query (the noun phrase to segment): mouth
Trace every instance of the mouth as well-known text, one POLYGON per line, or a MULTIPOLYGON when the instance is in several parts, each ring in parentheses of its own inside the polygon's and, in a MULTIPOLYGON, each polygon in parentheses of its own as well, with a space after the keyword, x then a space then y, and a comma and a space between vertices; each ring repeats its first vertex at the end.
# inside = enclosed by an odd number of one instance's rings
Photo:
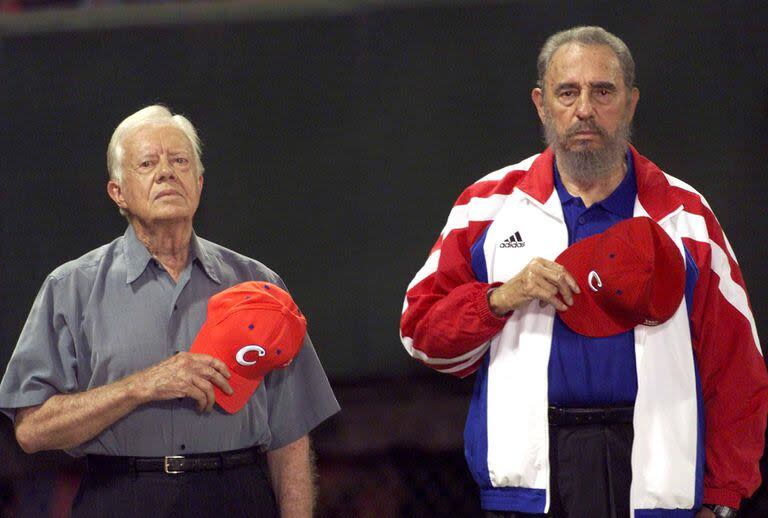
POLYGON ((582 130, 574 132, 571 136, 574 137, 594 137, 599 136, 602 134, 600 132, 592 130, 582 130))
POLYGON ((178 191, 170 189, 167 189, 160 192, 155 196, 155 200, 158 200, 162 198, 173 197, 180 197, 181 195, 178 191))
POLYGON ((603 131, 597 125, 593 123, 586 122, 578 124, 571 128, 567 133, 566 137, 583 138, 587 138, 598 137, 603 135, 603 131))
POLYGON ((602 133, 598 131, 584 129, 586 130, 581 130, 571 133, 568 140, 575 146, 591 146, 598 145, 598 143, 602 141, 602 133))

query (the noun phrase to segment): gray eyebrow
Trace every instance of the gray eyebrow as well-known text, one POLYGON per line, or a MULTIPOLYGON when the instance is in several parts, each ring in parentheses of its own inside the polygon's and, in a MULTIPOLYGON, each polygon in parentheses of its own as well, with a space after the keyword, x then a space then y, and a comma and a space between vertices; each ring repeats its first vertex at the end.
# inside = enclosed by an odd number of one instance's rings
MULTIPOLYGON (((606 89, 614 91, 617 89, 615 83, 608 81, 599 81, 597 82, 590 82, 589 87, 593 89, 606 89)), ((555 88, 555 91, 561 91, 565 89, 574 88, 579 88, 582 86, 578 83, 574 82, 566 82, 558 84, 555 88)))

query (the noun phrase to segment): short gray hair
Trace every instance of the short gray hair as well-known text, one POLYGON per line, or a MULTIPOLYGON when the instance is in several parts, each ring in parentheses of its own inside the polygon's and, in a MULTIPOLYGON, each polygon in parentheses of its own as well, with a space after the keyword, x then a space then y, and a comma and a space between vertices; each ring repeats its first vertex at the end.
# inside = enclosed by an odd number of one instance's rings
POLYGON ((544 77, 549 67, 552 57, 561 46, 571 43, 578 43, 584 45, 604 45, 610 47, 618 59, 622 70, 625 86, 630 89, 635 86, 635 62, 628 47, 620 38, 600 27, 594 26, 580 26, 556 33, 548 38, 541 49, 537 61, 538 77, 537 84, 540 88, 544 89, 544 77))
POLYGON ((120 183, 123 173, 124 143, 125 139, 137 130, 145 126, 170 126, 178 128, 186 135, 193 147, 194 157, 198 175, 202 175, 204 170, 201 160, 201 143, 196 130, 187 118, 179 114, 173 115, 169 109, 161 105, 150 105, 125 118, 114 131, 110 140, 107 151, 107 166, 110 179, 120 183))

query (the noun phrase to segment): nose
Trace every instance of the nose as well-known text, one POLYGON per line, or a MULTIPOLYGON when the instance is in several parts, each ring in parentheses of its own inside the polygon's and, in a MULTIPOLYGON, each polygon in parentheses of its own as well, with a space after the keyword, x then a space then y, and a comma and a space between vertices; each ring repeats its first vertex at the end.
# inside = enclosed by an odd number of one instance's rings
POLYGON ((590 119, 594 114, 594 107, 591 101, 590 93, 589 89, 586 88, 581 91, 577 100, 576 101, 576 108, 575 115, 581 120, 590 119))
POLYGON ((166 155, 161 155, 160 158, 157 180, 164 179, 174 176, 174 170, 166 155))

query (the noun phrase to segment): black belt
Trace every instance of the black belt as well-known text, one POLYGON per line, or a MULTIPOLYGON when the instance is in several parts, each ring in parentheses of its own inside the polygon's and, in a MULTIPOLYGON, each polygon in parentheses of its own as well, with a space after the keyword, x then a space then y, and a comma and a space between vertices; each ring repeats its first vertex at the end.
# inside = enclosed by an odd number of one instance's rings
POLYGON ((164 472, 168 474, 179 474, 187 472, 227 469, 252 464, 263 461, 264 455, 259 448, 254 447, 246 449, 224 452, 166 456, 160 457, 137 457, 98 455, 87 455, 88 471, 99 472, 127 473, 132 472, 164 472))
POLYGON ((569 408, 553 407, 549 406, 549 424, 555 426, 603 424, 626 423, 633 423, 634 406, 622 407, 582 408, 569 408))

